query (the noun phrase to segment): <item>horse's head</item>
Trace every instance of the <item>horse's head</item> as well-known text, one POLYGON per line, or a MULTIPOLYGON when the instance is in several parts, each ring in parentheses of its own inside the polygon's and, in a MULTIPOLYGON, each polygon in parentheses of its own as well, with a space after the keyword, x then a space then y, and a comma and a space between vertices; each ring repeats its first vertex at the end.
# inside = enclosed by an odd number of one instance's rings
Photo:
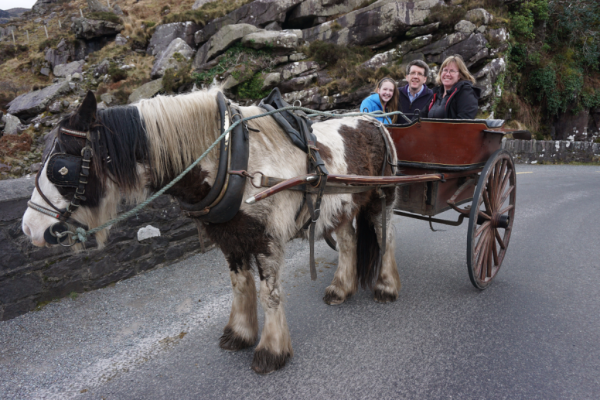
POLYGON ((97 124, 97 106, 95 96, 89 91, 79 109, 73 114, 64 118, 53 132, 54 138, 53 143, 36 178, 36 185, 23 218, 22 227, 25 234, 29 236, 33 244, 39 247, 68 242, 67 235, 61 236, 74 222, 89 226, 93 222, 93 208, 98 208, 106 183, 96 172, 105 161, 101 149, 99 152, 99 139, 94 131, 97 124))

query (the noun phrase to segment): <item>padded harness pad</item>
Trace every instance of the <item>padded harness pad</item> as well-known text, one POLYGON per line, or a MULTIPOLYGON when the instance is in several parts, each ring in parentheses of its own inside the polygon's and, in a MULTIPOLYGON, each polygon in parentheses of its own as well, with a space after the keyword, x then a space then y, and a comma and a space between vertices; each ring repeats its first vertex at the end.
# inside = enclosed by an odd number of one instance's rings
MULTIPOLYGON (((312 130, 312 122, 307 118, 305 113, 301 111, 285 111, 272 114, 273 117, 289 137, 294 145, 306 153, 314 154, 314 165, 320 169, 323 173, 328 174, 324 164, 316 148, 317 139, 312 130)), ((278 88, 274 88, 270 94, 265 98, 261 100, 258 106, 270 111, 286 107, 290 107, 290 104, 284 101, 278 88)))

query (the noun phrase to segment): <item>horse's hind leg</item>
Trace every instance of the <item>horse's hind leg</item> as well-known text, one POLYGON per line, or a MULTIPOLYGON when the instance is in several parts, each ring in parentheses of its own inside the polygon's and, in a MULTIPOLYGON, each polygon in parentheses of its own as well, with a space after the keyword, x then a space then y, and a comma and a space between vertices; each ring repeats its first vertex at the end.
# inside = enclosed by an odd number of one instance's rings
POLYGON ((356 233, 351 220, 337 228, 336 233, 339 253, 338 262, 338 266, 331 284, 326 289, 323 299, 326 304, 333 305, 338 305, 342 303, 349 297, 355 293, 358 287, 358 283, 356 267, 356 233))
POLYGON ((232 268, 230 274, 233 291, 233 299, 229 322, 224 329, 224 332, 220 339, 220 347, 226 350, 235 351, 254 345, 258 336, 257 303, 257 297, 255 284, 253 275, 247 262, 243 262, 243 269, 232 268))
MULTIPOLYGON (((383 212, 387 212, 387 223, 386 251, 382 258, 382 263, 379 275, 373 288, 374 298, 377 302, 384 303, 396 301, 401 285, 401 283, 397 268, 395 257, 395 236, 393 226, 391 223, 392 209, 390 206, 383 212)), ((382 236, 382 212, 377 215, 372 217, 372 221, 375 227, 378 242, 381 250, 382 236)))
POLYGON ((268 373, 280 369, 293 354, 290 335, 283 307, 283 295, 280 280, 280 270, 284 262, 283 244, 271 242, 269 246, 270 254, 260 254, 256 257, 261 280, 260 287, 260 301, 265 313, 265 319, 260 341, 255 351, 252 367, 255 372, 262 373, 268 373))

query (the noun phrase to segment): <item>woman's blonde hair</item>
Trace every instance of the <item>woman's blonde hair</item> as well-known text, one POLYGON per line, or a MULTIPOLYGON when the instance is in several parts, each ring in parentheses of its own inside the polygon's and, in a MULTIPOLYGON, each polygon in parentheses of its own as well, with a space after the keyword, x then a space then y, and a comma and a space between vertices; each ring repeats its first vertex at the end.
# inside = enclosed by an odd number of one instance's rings
MULTIPOLYGON (((386 105, 384 112, 389 112, 398 111, 399 95, 398 87, 396 81, 389 77, 384 77, 377 83, 375 92, 377 92, 385 82, 391 82, 394 87, 394 92, 392 97, 386 105)), ((397 122, 398 115, 394 115, 389 117, 393 124, 397 122)), ((380 95, 380 101, 383 105, 383 102, 380 95)))
POLYGON ((458 80, 467 80, 474 84, 476 83, 475 78, 469 73, 468 69, 460 55, 453 55, 446 58, 440 67, 438 73, 436 77, 436 85, 442 85, 441 78, 442 70, 447 67, 451 63, 455 63, 459 71, 460 79, 458 80))

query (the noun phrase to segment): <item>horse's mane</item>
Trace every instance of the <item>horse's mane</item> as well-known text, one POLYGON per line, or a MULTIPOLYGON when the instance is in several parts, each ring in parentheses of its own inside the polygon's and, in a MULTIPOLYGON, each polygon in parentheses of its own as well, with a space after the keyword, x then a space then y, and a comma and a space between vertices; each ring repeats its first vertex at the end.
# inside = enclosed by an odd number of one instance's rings
MULTIPOLYGON (((188 94, 174 96, 159 96, 152 99, 144 100, 135 105, 141 116, 148 141, 149 157, 154 183, 161 183, 168 177, 181 172, 206 150, 216 139, 219 135, 220 127, 218 107, 216 101, 217 89, 196 91, 188 94)), ((206 158, 215 160, 218 152, 212 151, 206 158)))

